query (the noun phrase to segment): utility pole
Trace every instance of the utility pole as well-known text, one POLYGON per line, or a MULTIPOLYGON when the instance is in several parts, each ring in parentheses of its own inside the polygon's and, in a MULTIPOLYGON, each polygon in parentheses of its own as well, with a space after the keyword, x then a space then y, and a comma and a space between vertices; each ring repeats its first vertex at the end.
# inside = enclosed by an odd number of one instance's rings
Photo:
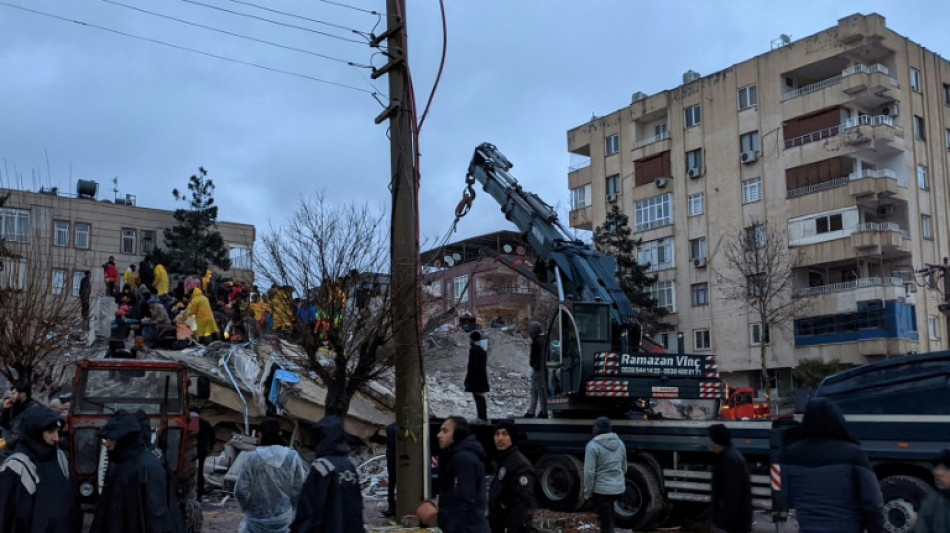
POLYGON ((385 38, 389 63, 372 73, 373 80, 385 74, 389 76, 390 105, 376 119, 377 125, 388 119, 391 144, 391 183, 392 197, 391 259, 393 306, 395 321, 394 340, 395 344, 396 420, 398 427, 397 450, 397 517, 414 513, 416 506, 429 494, 428 423, 424 369, 420 344, 418 218, 417 185, 416 179, 413 101, 410 97, 406 34, 406 0, 387 0, 387 28, 384 34, 373 38, 370 46, 378 46, 385 38))

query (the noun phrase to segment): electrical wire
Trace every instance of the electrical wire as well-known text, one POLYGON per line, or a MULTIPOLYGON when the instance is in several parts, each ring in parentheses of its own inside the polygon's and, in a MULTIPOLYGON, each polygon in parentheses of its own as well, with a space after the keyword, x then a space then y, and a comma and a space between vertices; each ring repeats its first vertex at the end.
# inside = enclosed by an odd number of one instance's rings
POLYGON ((307 21, 353 32, 362 34, 361 32, 349 27, 312 18, 292 13, 274 9, 243 0, 229 0, 231 2, 256 8, 265 11, 307 21))
POLYGON ((204 51, 129 33, 98 25, 77 20, 0 1, 0 5, 9 7, 86 27, 108 32, 138 40, 144 41, 213 58, 257 68, 268 71, 309 80, 315 82, 335 86, 373 95, 374 93, 365 89, 342 83, 321 79, 304 74, 280 69, 246 61, 219 55, 204 51))
POLYGON ((140 12, 157 17, 175 21, 180 23, 239 38, 309 55, 346 64, 351 66, 365 68, 373 68, 369 65, 366 65, 338 58, 304 49, 293 47, 237 33, 222 29, 193 22, 168 15, 151 11, 112 0, 100 0, 106 3, 140 12))
POLYGON ((439 0, 440 9, 442 21, 442 37, 443 35, 441 57, 437 75, 432 88, 425 107, 418 124, 417 130, 421 131, 440 81, 444 68, 447 49, 447 27, 444 0, 439 0))
POLYGON ((362 8, 355 7, 344 3, 327 0, 319 0, 325 3, 342 7, 370 14, 383 16, 386 15, 375 11, 362 8))
POLYGON ((232 10, 208 4, 194 0, 180 0, 183 2, 231 14, 236 16, 240 16, 250 18, 267 22, 281 26, 292 28, 348 42, 360 44, 364 44, 368 41, 353 39, 297 25, 282 22, 232 10))

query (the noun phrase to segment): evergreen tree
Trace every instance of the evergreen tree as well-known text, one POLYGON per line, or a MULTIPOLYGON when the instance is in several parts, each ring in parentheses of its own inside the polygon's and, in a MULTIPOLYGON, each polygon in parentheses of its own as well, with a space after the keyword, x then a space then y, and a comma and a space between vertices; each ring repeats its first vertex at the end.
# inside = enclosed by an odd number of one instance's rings
POLYGON ((229 254, 222 237, 216 228, 218 209, 214 204, 214 183, 207 175, 207 170, 199 166, 199 174, 191 176, 187 185, 190 195, 175 189, 171 192, 175 199, 188 204, 188 209, 177 209, 173 215, 178 224, 164 231, 165 249, 157 249, 152 254, 154 262, 164 264, 169 271, 185 274, 195 273, 202 275, 211 264, 225 270, 230 268, 229 254))
POLYGON ((667 314, 666 309, 658 307, 658 303, 648 290, 651 285, 656 282, 657 277, 648 273, 649 264, 642 265, 637 262, 636 249, 642 241, 631 237, 632 232, 627 215, 621 212, 617 206, 613 205, 607 215, 604 224, 594 230, 594 243, 595 249, 607 255, 614 257, 617 263, 617 280, 621 288, 638 312, 638 318, 644 325, 656 323, 656 319, 667 314))

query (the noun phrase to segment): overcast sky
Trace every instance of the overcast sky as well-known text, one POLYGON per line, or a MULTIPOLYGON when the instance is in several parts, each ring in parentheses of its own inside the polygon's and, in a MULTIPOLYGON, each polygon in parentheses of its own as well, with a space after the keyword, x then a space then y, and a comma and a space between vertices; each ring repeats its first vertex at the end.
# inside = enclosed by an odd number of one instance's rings
MULTIPOLYGON (((317 33, 364 41, 348 28, 371 33, 378 17, 356 9, 384 11, 384 0, 301 0, 114 0, 140 9, 309 52, 287 50, 136 11, 105 0, 0 0, 0 173, 4 187, 19 180, 23 187, 55 186, 73 192, 77 178, 99 181, 99 198, 111 198, 114 176, 121 194, 135 194, 143 207, 175 208, 170 189, 184 186, 188 177, 203 165, 216 183, 220 219, 255 224, 260 231, 281 222, 302 197, 323 189, 334 201, 363 203, 388 209, 390 157, 386 128, 372 123, 381 108, 368 92, 387 92, 385 77, 371 84, 368 69, 349 66, 336 60, 381 66, 385 60, 366 45, 317 33), (348 86, 343 87, 235 63, 13 8, 7 3, 133 35, 348 86), (313 30, 308 31, 229 13, 227 9, 313 30), (249 3, 314 19, 308 20, 266 12, 249 3)), ((651 94, 678 86, 688 68, 706 75, 770 50, 770 42, 784 32, 796 40, 835 25, 839 18, 857 12, 883 14, 891 28, 945 57, 950 54, 949 3, 920 1, 798 1, 792 2, 447 0, 448 49, 443 76, 421 135, 421 233, 425 242, 441 241, 450 227, 474 146, 492 141, 516 165, 512 172, 526 188, 559 208, 565 220, 568 202, 566 130, 626 106, 635 91, 651 94)), ((408 19, 410 58, 420 112, 434 80, 441 52, 441 22, 437 0, 409 0, 408 19)), ((452 239, 514 228, 502 218, 494 201, 482 193, 452 239)))

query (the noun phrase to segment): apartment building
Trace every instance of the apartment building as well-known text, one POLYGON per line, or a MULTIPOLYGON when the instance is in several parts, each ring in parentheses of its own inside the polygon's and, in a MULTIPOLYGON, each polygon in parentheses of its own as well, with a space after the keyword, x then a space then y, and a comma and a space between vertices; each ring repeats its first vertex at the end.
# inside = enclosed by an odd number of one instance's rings
MULTIPOLYGON (((0 236, 7 247, 21 257, 15 260, 7 259, 0 271, 0 287, 33 290, 40 286, 56 295, 66 292, 78 297, 80 281, 84 271, 90 270, 94 282, 102 283, 102 265, 112 255, 121 274, 130 264, 137 264, 156 247, 164 245, 163 230, 176 224, 172 211, 137 206, 132 196, 113 201, 97 199, 91 182, 80 180, 77 194, 65 194, 55 189, 43 189, 38 192, 0 188, 0 196, 10 194, 0 212, 0 236)), ((251 254, 255 238, 255 227, 249 224, 218 222, 217 228, 229 249, 233 276, 253 277, 251 254)))
POLYGON ((603 222, 609 207, 616 204, 629 216, 637 238, 644 240, 639 252, 659 277, 652 293, 667 311, 670 331, 658 332, 658 340, 674 350, 678 331, 683 334, 686 352, 716 352, 729 383, 756 384, 761 342, 766 341, 767 362, 783 392, 791 388, 791 369, 803 358, 835 359, 856 365, 908 353, 948 349, 948 324, 938 308, 945 296, 914 272, 950 256, 948 202, 950 131, 950 62, 887 27, 883 16, 855 14, 819 33, 794 41, 783 35, 767 52, 705 77, 688 70, 680 86, 651 95, 635 92, 630 105, 568 131, 568 151, 581 163, 573 165, 567 178, 572 200, 570 226, 590 230, 603 222), (722 248, 743 229, 759 237, 749 221, 761 221, 787 232, 787 244, 805 259, 793 269, 792 297, 806 300, 796 318, 767 336, 743 301, 729 300, 721 272, 728 267, 722 248))

